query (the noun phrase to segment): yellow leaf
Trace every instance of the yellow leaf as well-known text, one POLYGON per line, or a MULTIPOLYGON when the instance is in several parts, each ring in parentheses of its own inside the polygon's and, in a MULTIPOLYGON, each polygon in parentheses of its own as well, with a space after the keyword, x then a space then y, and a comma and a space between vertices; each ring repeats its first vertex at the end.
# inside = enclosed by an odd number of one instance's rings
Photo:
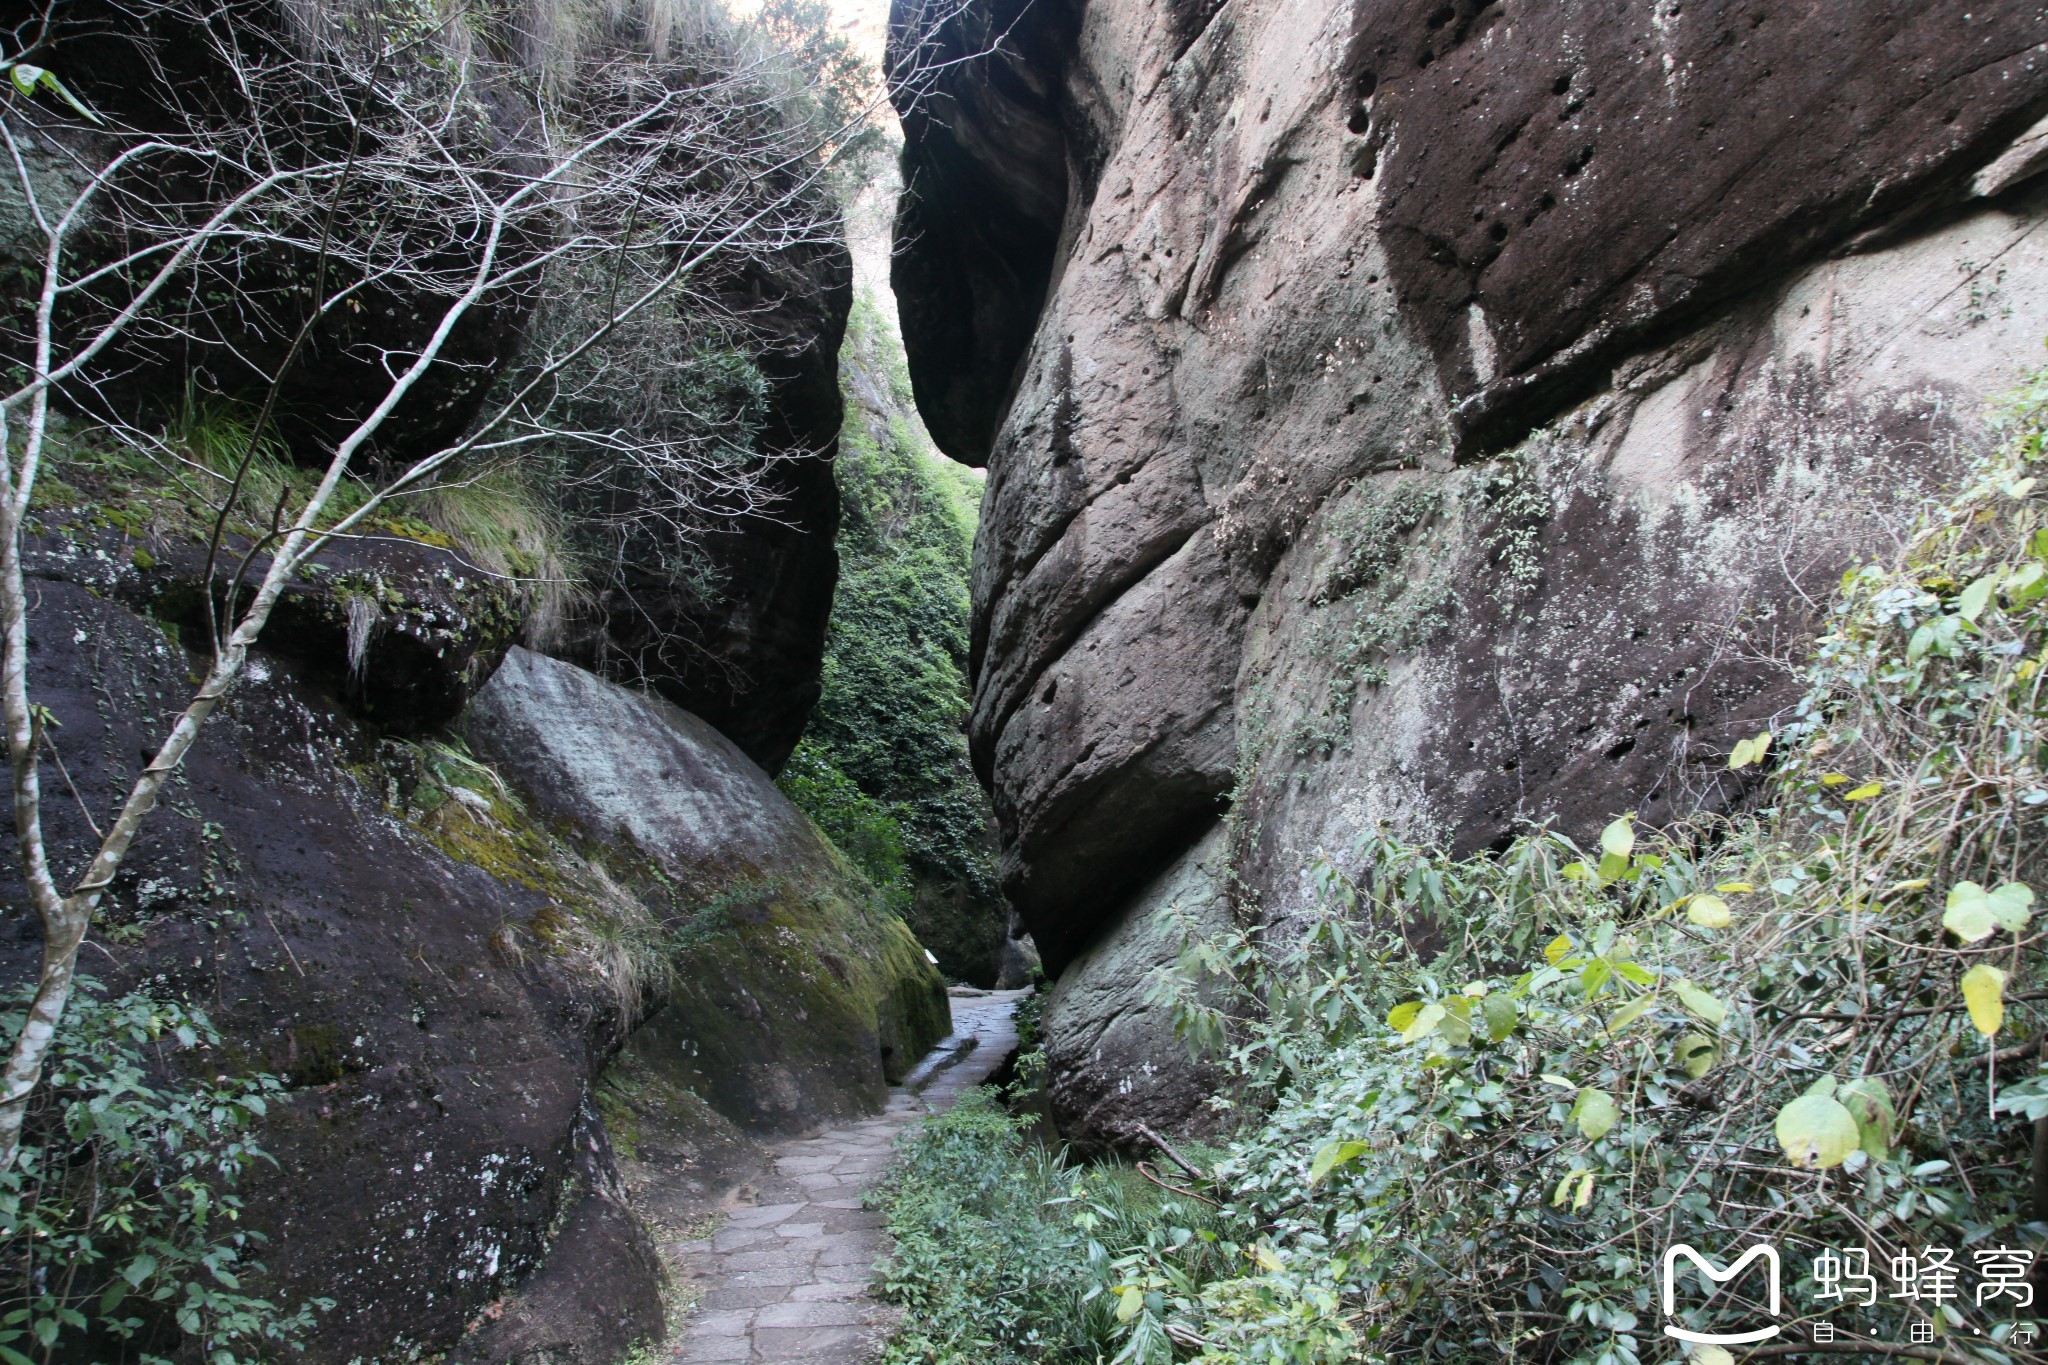
POLYGON ((1830 772, 1819 778, 1823 786, 1832 787, 1847 785, 1853 782, 1853 778, 1846 774, 1838 772, 1830 772))
POLYGON ((1698 1033, 1688 1033, 1679 1040, 1674 1050, 1674 1064, 1694 1079, 1702 1078, 1719 1060, 1719 1046, 1715 1039, 1698 1033))
POLYGON ((1717 1026, 1725 1021, 1729 1011, 1727 1005, 1710 993, 1685 980, 1681 980, 1673 984, 1673 989, 1687 1010, 1705 1022, 1717 1026))
POLYGON ((1995 1034, 2002 1025, 2004 1012, 2003 991, 2008 975, 2002 970, 1983 963, 1963 973, 1961 987, 1972 1023, 1979 1033, 1988 1038, 1995 1034))
POLYGON ((1864 784, 1844 794, 1844 801, 1861 801, 1873 798, 1881 794, 1883 790, 1882 783, 1873 781, 1864 784))
POLYGON ((1601 832, 1600 843, 1604 854, 1625 860, 1633 850, 1634 836, 1630 817, 1624 816, 1613 821, 1601 832))
POLYGON ((1772 740, 1771 734, 1766 732, 1755 737, 1737 742, 1730 753, 1727 766, 1732 770, 1742 768, 1761 761, 1769 750, 1772 740))
POLYGON ((1397 1032, 1403 1032, 1411 1025, 1422 1008, 1421 1002, 1409 1001, 1396 1005, 1389 1013, 1385 1022, 1397 1032))
POLYGON ((1261 1242, 1255 1247, 1254 1256, 1260 1266, 1270 1272, 1278 1272, 1285 1267, 1281 1259, 1268 1243, 1261 1242))
MULTIPOLYGON (((1143 1293, 1136 1285, 1126 1285, 1121 1292, 1116 1313, 1118 1321, 1127 1323, 1134 1318, 1143 1307, 1143 1293)), ((1261 1253, 1262 1264, 1265 1255, 1271 1253, 1261 1253)))
POLYGON ((1731 913, 1726 903, 1718 897, 1709 895, 1699 895, 1692 898, 1687 909, 1687 921, 1696 926, 1714 929, 1726 927, 1731 921, 1731 913))
POLYGON ((1560 934, 1547 945, 1544 951, 1544 955, 1547 962, 1554 965, 1570 954, 1573 944, 1568 936, 1560 934))
POLYGON ((1775 1133, 1790 1164, 1805 1169, 1825 1169, 1840 1165, 1860 1144, 1860 1134, 1853 1115, 1845 1106, 1830 1096, 1810 1093, 1791 1102, 1781 1109, 1775 1123, 1775 1133))
POLYGON ((1403 1040, 1412 1043, 1428 1036, 1444 1022, 1449 1013, 1441 1003, 1431 1002, 1421 1008, 1401 1034, 1403 1040))
POLYGON ((1574 1211, 1582 1210, 1589 1204, 1594 1191, 1595 1173, 1588 1169, 1582 1176, 1577 1194, 1573 1201, 1573 1207, 1574 1211))
POLYGON ((1597 1141, 1613 1129, 1619 1121, 1620 1112, 1614 1099, 1604 1090, 1588 1087, 1580 1090, 1568 1118, 1577 1124, 1584 1136, 1590 1140, 1597 1141))
POLYGON ((1729 894, 1739 894, 1753 892, 1754 888, 1751 883, 1740 881, 1730 881, 1717 884, 1714 888, 1716 892, 1724 895, 1729 894))

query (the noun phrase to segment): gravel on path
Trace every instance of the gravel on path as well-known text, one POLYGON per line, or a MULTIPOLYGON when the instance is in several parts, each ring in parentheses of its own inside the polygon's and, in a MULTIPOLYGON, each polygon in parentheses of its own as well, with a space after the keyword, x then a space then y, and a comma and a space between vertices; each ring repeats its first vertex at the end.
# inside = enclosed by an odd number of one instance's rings
POLYGON ((883 1113, 774 1145, 771 1166, 757 1189, 744 1186, 726 1197, 723 1224, 710 1237, 675 1248, 683 1272, 705 1287, 704 1299, 685 1322, 670 1365, 752 1365, 756 1362, 811 1362, 815 1365, 860 1365, 894 1326, 898 1313, 867 1293, 875 1265, 886 1246, 882 1215, 863 1208, 863 1196, 888 1166, 895 1137, 906 1128, 951 1106, 961 1093, 986 1081, 1018 1044, 1012 1015, 1026 991, 956 992, 952 1004, 955 1033, 936 1047, 891 1095, 883 1113))

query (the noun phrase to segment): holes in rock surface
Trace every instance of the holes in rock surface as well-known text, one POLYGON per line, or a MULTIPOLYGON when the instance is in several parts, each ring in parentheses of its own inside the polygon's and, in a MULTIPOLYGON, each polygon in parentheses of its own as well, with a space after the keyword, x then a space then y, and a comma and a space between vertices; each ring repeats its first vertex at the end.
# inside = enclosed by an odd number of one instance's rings
POLYGON ((1497 221, 1489 229, 1489 236, 1495 244, 1506 242, 1509 232, 1505 224, 1497 221))
POLYGON ((1430 14, 1427 20, 1427 28, 1433 32, 1441 29, 1451 22, 1455 15, 1455 7, 1448 5, 1442 5, 1430 14))
POLYGON ((1053 702, 1056 696, 1058 684, 1056 679, 1048 683, 1041 695, 1041 702, 1046 705, 1053 702))
POLYGON ((1360 99, 1355 102, 1346 124, 1348 131, 1355 135, 1364 135, 1370 130, 1371 122, 1370 100, 1360 99))
POLYGON ((1551 87, 1552 94, 1559 97, 1565 96, 1570 90, 1572 82, 1572 74, 1566 73, 1556 78, 1551 87))
POLYGON ((1588 142, 1566 165, 1562 173, 1563 177, 1568 179, 1576 176, 1583 171, 1592 159, 1595 151, 1594 144, 1588 142))
POLYGON ((1629 737, 1612 746, 1605 751, 1603 757, 1609 761, 1617 761, 1632 751, 1637 743, 1634 737, 1629 737))

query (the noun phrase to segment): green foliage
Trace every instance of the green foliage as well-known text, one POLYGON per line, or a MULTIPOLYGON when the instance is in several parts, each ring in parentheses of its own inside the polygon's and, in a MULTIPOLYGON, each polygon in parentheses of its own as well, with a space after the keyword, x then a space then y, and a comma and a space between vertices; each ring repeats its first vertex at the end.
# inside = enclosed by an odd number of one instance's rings
POLYGON ((990 812, 966 754, 969 576, 974 520, 965 489, 973 478, 933 452, 904 410, 895 409, 900 351, 871 302, 861 302, 850 329, 846 353, 854 387, 836 471, 841 495, 841 577, 827 640, 821 697, 803 743, 778 783, 871 877, 952 977, 990 983, 1005 927, 989 846, 990 812))
MULTIPOLYGON (((20 1159, 0 1180, 0 1361, 21 1365, 58 1359, 163 1363, 173 1354, 221 1365, 258 1360, 298 1345, 327 1299, 289 1311, 244 1292, 243 1279, 263 1268, 251 1255, 264 1237, 240 1225, 241 1201, 234 1190, 250 1164, 267 1158, 246 1131, 283 1089, 277 1077, 265 1075, 164 1084, 160 1079, 162 1052, 218 1047, 220 1037, 205 1014, 137 993, 104 1002, 81 980, 35 1098, 20 1159)), ((0 1028, 20 1030, 30 991, 12 990, 0 1028)))
POLYGON ((1168 1267, 1183 1278, 1200 1277, 1219 1253, 1204 1205, 1167 1193, 1121 1165, 1071 1169, 1021 1136, 1024 1121, 1006 1115, 992 1091, 970 1091, 950 1112, 929 1121, 904 1139, 900 1161, 874 1199, 887 1214, 895 1249, 880 1271, 882 1293, 911 1311, 884 1358, 892 1365, 1001 1365, 1040 1360, 1092 1361, 1105 1356, 1133 1313, 1115 1287, 1139 1258, 1168 1267))
POLYGON ((828 156, 848 164, 854 178, 865 173, 867 161, 888 146, 883 123, 871 117, 882 101, 880 72, 861 56, 853 41, 842 30, 825 0, 765 0, 748 25, 782 61, 782 102, 785 119, 808 130, 823 142, 828 156))
MULTIPOLYGON (((1718 1254, 1769 1241, 1783 1258, 1790 1315, 1824 1311, 1843 1340, 1904 1341, 1911 1320, 1931 1331, 1942 1359, 1999 1365, 2041 1357, 2011 1342, 2013 1326, 2042 1312, 2011 1297, 1977 1300, 1973 1252, 2042 1246, 2048 1227, 2035 1219, 2034 1121, 2048 1116, 2040 921, 2034 909, 2048 817, 2043 668, 2048 665, 2048 510, 2037 493, 2048 379, 2013 414, 2009 437, 1954 499, 1929 509, 1895 561, 1851 572, 1808 670, 1809 692, 1788 722, 1739 744, 1729 766, 1768 771, 1762 808, 1656 831, 1619 816, 1588 849, 1551 830, 1534 830, 1498 856, 1459 858, 1373 831, 1345 863, 1313 868, 1313 908, 1288 922, 1191 943, 1159 992, 1191 1042, 1216 1054, 1236 1083, 1246 1123, 1213 1174, 1219 1255, 1199 1274, 1169 1252, 1117 1260, 1117 1362, 1545 1361, 1613 1365, 1665 1358, 1656 1282, 1663 1248, 1682 1241, 1718 1254), (1952 1250, 1963 1292, 1949 1300, 1821 1301, 1814 1266, 1823 1253, 1863 1252, 1877 1272, 1934 1247, 1952 1250)), ((1760 1306, 1737 1284, 1679 1311, 1695 1331, 1760 1306)))
MULTIPOLYGON (((1952 1248, 1964 1267, 1975 1250, 2040 1244, 2027 1199, 2038 1053, 2022 1045, 2001 1095, 1984 1049, 2040 1035, 2041 1005, 2007 983, 2039 978, 2039 936, 2027 936, 2048 798, 2038 674, 2048 654, 2048 536, 2032 480, 2042 444, 2038 401, 1967 489, 1927 515, 1898 563, 1852 572, 1809 672, 1811 689, 1791 723, 1738 745, 1731 767, 1777 759, 1772 809, 1655 832, 1615 820, 1592 851, 1540 830, 1497 858, 1454 859, 1375 834, 1356 849, 1357 875, 1318 868, 1319 907, 1283 953, 1243 935, 1189 947, 1173 997, 1190 1036, 1226 1052, 1232 1070, 1272 1106, 1218 1167, 1228 1232, 1268 1236, 1276 1265, 1262 1274, 1305 1303, 1334 1292, 1355 1358, 1550 1359, 1606 1365, 1643 1359, 1656 1339, 1655 1270, 1662 1247, 1681 1241, 1713 1249, 1771 1240, 1786 1259, 1789 1303, 1816 1303, 1809 1268, 1823 1250, 1863 1249, 1880 1268, 1902 1249, 1952 1248), (1422 931, 1444 943, 1426 962, 1403 931, 1422 931)), ((1954 1359, 2006 1361, 2015 1304, 1961 1299, 1938 1311, 1919 1301, 1832 1309, 1838 1331, 1898 1341, 1906 1314, 1923 1315, 1954 1359)), ((1171 1303, 1163 1321, 1210 1343, 1234 1341, 1272 1313, 1214 1285, 1171 1303)), ((1202 1360, 1259 1359, 1230 1346, 1202 1360)))
POLYGON ((816 822, 823 833, 879 887, 900 892, 908 879, 899 807, 889 807, 860 789, 831 760, 826 749, 812 738, 802 740, 777 779, 778 787, 816 822))

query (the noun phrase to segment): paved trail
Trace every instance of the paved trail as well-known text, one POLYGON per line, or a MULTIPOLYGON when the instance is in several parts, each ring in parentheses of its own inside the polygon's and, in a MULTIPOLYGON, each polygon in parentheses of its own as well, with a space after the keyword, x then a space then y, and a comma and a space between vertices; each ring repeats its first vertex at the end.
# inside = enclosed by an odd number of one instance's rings
POLYGON ((893 1323, 895 1312, 865 1292, 884 1239, 881 1215, 862 1209, 862 1195, 876 1182, 890 1158, 893 1139, 907 1127, 949 1107, 960 1094, 987 1079, 1017 1043, 1012 1018, 1021 990, 953 998, 954 1032, 892 1094, 884 1113, 780 1144, 757 1196, 746 1190, 728 1200, 726 1222, 711 1238, 681 1246, 685 1272, 709 1288, 700 1306, 685 1323, 672 1365, 721 1365, 760 1362, 813 1362, 817 1365, 858 1365, 893 1323))

